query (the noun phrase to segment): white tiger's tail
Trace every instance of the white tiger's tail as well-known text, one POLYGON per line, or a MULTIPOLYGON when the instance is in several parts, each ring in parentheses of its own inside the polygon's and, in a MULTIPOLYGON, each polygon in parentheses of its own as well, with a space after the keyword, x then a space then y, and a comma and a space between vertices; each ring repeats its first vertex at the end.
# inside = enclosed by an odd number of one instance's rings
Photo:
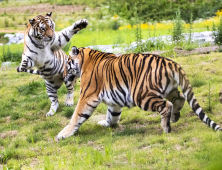
POLYGON ((17 72, 26 72, 31 74, 42 75, 41 71, 40 70, 26 69, 20 70, 19 66, 17 69, 17 72))
POLYGON ((186 100, 187 100, 189 104, 192 109, 201 120, 205 123, 212 128, 217 131, 217 130, 222 131, 222 128, 209 118, 204 112, 197 101, 195 97, 190 83, 183 69, 178 65, 177 70, 178 68, 178 77, 179 78, 175 79, 181 88, 186 100))

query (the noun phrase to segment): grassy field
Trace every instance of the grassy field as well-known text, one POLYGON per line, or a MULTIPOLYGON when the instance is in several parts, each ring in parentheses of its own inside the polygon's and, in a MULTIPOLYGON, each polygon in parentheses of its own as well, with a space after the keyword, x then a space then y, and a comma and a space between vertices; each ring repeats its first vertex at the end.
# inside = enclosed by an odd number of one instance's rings
MULTIPOLYGON (((60 105, 55 116, 45 118, 45 115, 50 107, 50 102, 48 98, 43 80, 39 76, 16 72, 16 65, 8 67, 1 67, 0 76, 0 151, 0 169, 4 166, 5 168, 22 169, 88 169, 164 169, 220 169, 222 164, 221 162, 222 154, 222 133, 214 131, 201 122, 198 117, 194 114, 188 104, 186 103, 182 110, 180 120, 176 123, 172 124, 172 132, 169 134, 164 134, 160 125, 160 115, 157 113, 146 112, 136 107, 131 109, 124 108, 119 125, 113 128, 105 128, 95 124, 100 120, 104 119, 107 107, 103 104, 100 104, 92 116, 83 124, 78 132, 73 136, 58 143, 54 142, 54 137, 67 125, 78 101, 80 85, 79 80, 75 86, 75 95, 74 100, 76 104, 72 107, 66 107, 64 103, 66 96, 66 89, 64 85, 59 91, 59 97, 60 105)), ((207 114, 210 118, 220 125, 222 125, 222 104, 219 103, 219 92, 222 86, 222 81, 221 77, 222 73, 221 64, 222 62, 221 53, 210 53, 212 54, 196 55, 185 57, 171 58, 175 61, 182 65, 188 76, 193 87, 196 98, 207 114)))

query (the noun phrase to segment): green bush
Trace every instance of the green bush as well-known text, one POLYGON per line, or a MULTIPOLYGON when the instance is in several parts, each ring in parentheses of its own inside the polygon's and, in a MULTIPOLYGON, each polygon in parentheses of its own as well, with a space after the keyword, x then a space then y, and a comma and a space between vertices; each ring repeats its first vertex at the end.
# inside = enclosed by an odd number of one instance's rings
POLYGON ((195 20, 199 18, 206 18, 210 17, 215 16, 215 12, 220 9, 222 9, 222 1, 220 0, 197 0, 193 1, 179 0, 161 0, 155 1, 157 0, 148 0, 150 1, 138 0, 135 4, 135 0, 113 0, 111 1, 107 1, 107 5, 109 6, 109 10, 111 14, 115 15, 117 14, 124 18, 128 20, 130 20, 136 16, 134 15, 138 15, 138 16, 141 21, 147 22, 152 20, 154 21, 169 20, 173 20, 175 13, 175 11, 177 11, 178 7, 181 11, 181 18, 187 22, 189 22, 190 18, 188 14, 192 12, 193 14, 193 20, 195 20), (137 10, 137 11, 131 9, 136 6, 137 10))
POLYGON ((0 33, 0 43, 6 44, 9 40, 9 38, 8 37, 4 38, 4 35, 7 33, 0 33))
POLYGON ((4 20, 5 26, 5 27, 9 27, 9 20, 7 19, 4 20))
POLYGON ((117 21, 113 21, 112 23, 111 21, 111 26, 112 30, 118 30, 120 26, 119 22, 117 21))
POLYGON ((213 34, 215 41, 214 39, 215 44, 222 45, 222 17, 220 17, 220 21, 218 25, 215 25, 213 22, 213 34))
POLYGON ((16 120, 22 117, 24 115, 21 113, 13 113, 10 118, 12 120, 16 120))
POLYGON ((184 30, 183 26, 183 22, 181 18, 181 14, 179 8, 178 11, 176 13, 176 17, 174 21, 173 22, 173 26, 172 35, 173 41, 177 43, 181 41, 180 40, 183 38, 182 34, 184 30))

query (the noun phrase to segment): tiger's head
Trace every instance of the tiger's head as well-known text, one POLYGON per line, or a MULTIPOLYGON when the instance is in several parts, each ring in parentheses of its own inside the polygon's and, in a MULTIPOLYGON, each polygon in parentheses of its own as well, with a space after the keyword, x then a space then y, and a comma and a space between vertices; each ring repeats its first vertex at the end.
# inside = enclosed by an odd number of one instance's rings
POLYGON ((31 36, 35 38, 37 40, 42 40, 46 42, 47 42, 51 41, 54 35, 55 28, 55 24, 51 17, 52 16, 52 12, 48 13, 47 12, 46 16, 39 15, 29 20, 29 24, 26 26, 31 29, 28 29, 31 36))
POLYGON ((79 64, 79 58, 78 60, 77 56, 79 53, 79 51, 77 47, 73 46, 71 51, 69 53, 69 57, 67 58, 67 62, 66 67, 67 71, 65 75, 64 73, 64 77, 65 81, 71 81, 75 78, 81 77, 80 76, 80 72, 81 72, 79 64))

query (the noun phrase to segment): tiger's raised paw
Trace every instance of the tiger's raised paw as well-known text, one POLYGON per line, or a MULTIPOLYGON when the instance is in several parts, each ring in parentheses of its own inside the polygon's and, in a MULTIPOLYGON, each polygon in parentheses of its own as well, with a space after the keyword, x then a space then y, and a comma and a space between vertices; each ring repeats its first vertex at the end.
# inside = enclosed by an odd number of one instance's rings
POLYGON ((74 23, 74 31, 77 32, 82 29, 87 27, 88 23, 89 22, 85 19, 80 19, 82 20, 78 20, 78 21, 74 23))
POLYGON ((105 127, 109 127, 110 125, 106 120, 102 120, 100 121, 96 124, 101 125, 105 127))

